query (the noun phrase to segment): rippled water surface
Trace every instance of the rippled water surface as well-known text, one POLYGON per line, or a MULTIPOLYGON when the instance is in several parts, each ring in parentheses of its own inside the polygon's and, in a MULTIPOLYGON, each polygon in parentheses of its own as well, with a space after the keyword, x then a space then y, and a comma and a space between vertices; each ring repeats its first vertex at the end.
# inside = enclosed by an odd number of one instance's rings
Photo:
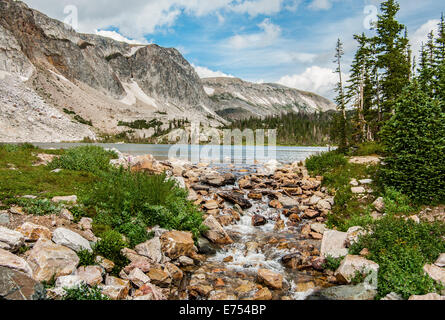
MULTIPOLYGON (((176 158, 182 158, 195 162, 206 161, 216 159, 220 162, 245 162, 247 159, 251 161, 255 160, 262 162, 274 159, 283 163, 291 163, 295 161, 303 161, 311 155, 330 150, 325 147, 290 147, 282 146, 261 148, 252 146, 196 146, 188 145, 186 146, 174 145, 126 144, 95 144, 108 148, 115 148, 121 152, 135 155, 152 154, 157 160, 165 160, 169 158, 169 154, 176 158)), ((51 148, 70 148, 82 145, 88 145, 81 143, 35 143, 35 145, 46 149, 51 148)))

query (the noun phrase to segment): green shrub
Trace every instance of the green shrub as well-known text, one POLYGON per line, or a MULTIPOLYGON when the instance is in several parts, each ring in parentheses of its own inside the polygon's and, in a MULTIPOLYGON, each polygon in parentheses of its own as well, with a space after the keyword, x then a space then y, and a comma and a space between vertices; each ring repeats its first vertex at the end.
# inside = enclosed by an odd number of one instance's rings
POLYGON ((202 213, 191 203, 187 199, 187 192, 177 187, 174 180, 167 180, 164 174, 151 176, 144 173, 132 173, 121 168, 104 173, 101 177, 100 181, 91 188, 85 190, 82 196, 84 203, 88 206, 95 207, 98 213, 95 219, 96 223, 103 226, 110 226, 128 237, 132 246, 147 240, 146 227, 157 225, 167 229, 174 229, 192 232, 196 238, 200 235, 202 220, 202 213))
POLYGON ((408 215, 413 214, 417 209, 411 206, 409 197, 408 197, 395 189, 390 187, 385 189, 384 201, 385 207, 385 212, 390 215, 394 215, 399 214, 408 215))
POLYGON ((110 300, 107 296, 103 295, 101 289, 96 286, 91 288, 90 288, 85 284, 82 285, 76 288, 66 289, 64 289, 66 293, 65 294, 63 298, 63 300, 79 301, 86 300, 110 300))
POLYGON ((340 257, 336 258, 328 255, 326 258, 326 260, 323 266, 324 269, 333 270, 331 271, 336 271, 339 267, 344 258, 345 257, 340 257))
POLYGON ((0 150, 2 150, 2 149, 7 152, 13 153, 14 152, 30 150, 38 149, 35 146, 29 143, 25 143, 23 144, 0 144, 0 150))
POLYGON ((439 101, 433 100, 420 89, 416 82, 406 89, 404 93, 398 100, 395 107, 395 115, 386 123, 381 132, 381 136, 387 156, 385 160, 386 165, 382 167, 382 177, 385 185, 394 187, 419 203, 445 202, 445 114, 442 110, 439 101))
POLYGON ((62 209, 62 205, 54 203, 47 199, 21 199, 17 201, 17 204, 21 206, 28 214, 33 215, 42 216, 46 215, 59 214, 62 209))
POLYGON ((406 299, 413 295, 422 295, 431 292, 440 292, 440 286, 432 279, 425 275, 422 267, 427 263, 433 263, 441 253, 445 251, 445 241, 442 237, 445 232, 445 225, 437 223, 416 223, 410 219, 406 220, 402 218, 387 216, 382 219, 375 222, 370 226, 371 233, 360 238, 358 242, 351 246, 349 252, 352 254, 358 254, 362 249, 366 248, 370 251, 369 259, 378 263, 380 267, 378 275, 378 298, 382 298, 392 291, 402 295, 406 299))
POLYGON ((95 259, 96 255, 93 253, 87 250, 84 250, 77 252, 77 254, 79 258, 79 266, 89 266, 94 265, 96 264, 95 259))
POLYGON ((118 275, 122 268, 129 264, 129 260, 124 256, 122 255, 121 250, 128 247, 128 243, 124 240, 121 234, 114 230, 110 230, 105 232, 100 235, 101 240, 97 242, 94 248, 94 253, 112 261, 115 263, 115 267, 112 273, 115 275, 118 275))
POLYGON ((311 156, 310 158, 306 160, 306 166, 308 170, 312 173, 316 175, 322 175, 330 170, 341 166, 346 165, 347 161, 345 157, 341 154, 335 151, 329 152, 311 156))
POLYGON ((95 173, 111 169, 110 160, 116 157, 115 153, 111 151, 107 151, 100 147, 96 146, 82 146, 67 150, 61 157, 52 161, 49 166, 51 169, 60 168, 70 170, 79 171, 83 171, 95 173))

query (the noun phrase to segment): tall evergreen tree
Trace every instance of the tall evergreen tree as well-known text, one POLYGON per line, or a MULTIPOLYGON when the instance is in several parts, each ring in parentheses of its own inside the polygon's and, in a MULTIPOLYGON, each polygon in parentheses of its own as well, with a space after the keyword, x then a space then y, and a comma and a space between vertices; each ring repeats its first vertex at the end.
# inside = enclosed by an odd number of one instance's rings
POLYGON ((383 112, 387 115, 383 118, 388 120, 389 114, 393 112, 394 104, 396 100, 400 95, 404 87, 409 84, 410 79, 411 65, 408 55, 408 45, 409 43, 405 26, 396 20, 396 16, 400 8, 398 2, 394 0, 386 0, 381 5, 381 13, 378 17, 377 25, 375 29, 377 34, 374 39, 377 47, 378 59, 377 63, 382 72, 381 81, 381 85, 383 100, 383 112))
POLYGON ((339 77, 339 81, 335 89, 337 93, 337 97, 334 99, 337 104, 337 108, 341 113, 339 121, 338 135, 339 137, 339 147, 340 151, 346 151, 347 147, 346 119, 346 97, 344 89, 343 79, 342 72, 342 58, 344 54, 343 45, 340 39, 338 39, 336 47, 335 59, 334 62, 337 66, 335 73, 337 73, 339 77))
POLYGON ((420 63, 418 71, 418 77, 421 89, 431 97, 433 96, 435 87, 436 80, 435 75, 435 54, 434 33, 431 31, 428 35, 428 40, 426 44, 422 44, 420 55, 420 63))
POLYGON ((435 96, 442 101, 442 106, 445 106, 445 22, 444 15, 442 12, 441 20, 438 27, 438 35, 435 41, 436 45, 434 55, 434 71, 436 79, 435 88, 435 96))

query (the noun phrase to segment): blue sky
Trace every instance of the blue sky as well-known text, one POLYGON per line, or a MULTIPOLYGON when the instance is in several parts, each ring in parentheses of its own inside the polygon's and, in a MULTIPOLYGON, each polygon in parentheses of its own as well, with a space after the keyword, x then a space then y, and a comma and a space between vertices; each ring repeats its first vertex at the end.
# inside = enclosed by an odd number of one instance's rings
MULTIPOLYGON (((175 47, 193 64, 201 76, 229 75, 255 82, 276 82, 300 89, 317 92, 332 99, 335 81, 333 55, 336 40, 340 37, 345 44, 345 69, 352 58, 356 46, 351 35, 362 32, 371 33, 365 25, 374 15, 381 2, 377 0, 161 0, 131 0, 127 1, 113 0, 26 0, 27 4, 59 20, 73 18, 73 11, 70 5, 74 5, 78 20, 77 31, 92 33, 97 32, 114 38, 123 36, 136 42, 154 43, 167 47, 175 47)), ((407 25, 414 50, 418 50, 427 33, 436 26, 441 13, 445 8, 442 0, 400 0, 401 9, 398 20, 407 25)))

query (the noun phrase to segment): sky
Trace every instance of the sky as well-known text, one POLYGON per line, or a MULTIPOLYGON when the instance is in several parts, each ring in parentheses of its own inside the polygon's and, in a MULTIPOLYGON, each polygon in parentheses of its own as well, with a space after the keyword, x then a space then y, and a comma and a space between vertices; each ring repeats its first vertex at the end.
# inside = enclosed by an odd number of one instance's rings
MULTIPOLYGON (((52 17, 71 24, 78 32, 95 33, 132 43, 155 43, 161 46, 177 48, 194 67, 201 77, 230 76, 253 82, 272 82, 317 93, 329 98, 334 98, 333 89, 337 80, 334 70, 333 58, 336 41, 339 37, 345 45, 344 72, 348 74, 348 67, 353 58, 356 46, 353 35, 364 32, 371 36, 370 24, 377 16, 381 1, 377 0, 126 0, 24 0, 28 5, 52 17)), ((429 31, 435 29, 445 8, 443 0, 399 0, 401 8, 398 17, 399 21, 407 26, 413 50, 417 52, 429 31)))

